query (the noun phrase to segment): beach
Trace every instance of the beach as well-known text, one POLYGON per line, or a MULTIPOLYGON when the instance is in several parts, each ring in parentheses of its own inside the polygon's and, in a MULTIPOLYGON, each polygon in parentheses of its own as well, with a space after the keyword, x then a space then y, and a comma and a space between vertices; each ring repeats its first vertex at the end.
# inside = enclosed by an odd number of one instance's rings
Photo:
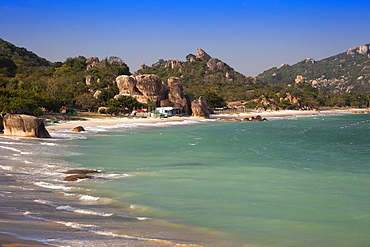
MULTIPOLYGON (((38 169, 34 160, 26 160, 21 164, 22 149, 17 147, 16 142, 23 139, 6 139, 1 139, 2 143, 0 166, 2 172, 0 175, 0 196, 2 197, 0 211, 0 243, 4 246, 39 246, 54 245, 51 239, 47 243, 42 239, 45 239, 45 234, 40 234, 40 238, 30 237, 26 234, 22 235, 17 229, 32 229, 32 236, 37 236, 37 232, 53 228, 53 232, 60 231, 60 235, 64 234, 64 230, 55 227, 53 222, 43 221, 41 217, 30 213, 33 208, 29 204, 30 201, 34 202, 37 196, 44 197, 51 192, 36 186, 29 181, 22 181, 22 177, 28 170, 33 168, 38 169), (21 211, 14 210, 12 204, 23 205, 25 209, 21 211), (18 159, 11 159, 15 156, 18 159), (16 171, 14 167, 18 167, 16 171), (37 191, 38 187, 41 191, 37 191)), ((56 123, 49 123, 45 126, 52 134, 61 131, 69 131, 78 126, 89 128, 100 126, 106 126, 144 124, 148 125, 161 123, 191 121, 203 121, 204 119, 189 117, 174 117, 157 119, 145 118, 130 118, 108 117, 106 118, 84 118, 84 120, 63 120, 56 123)), ((288 111, 266 112, 253 112, 218 115, 212 115, 210 121, 216 121, 216 119, 239 119, 255 117, 258 115, 269 120, 273 119, 317 116, 321 116, 348 114, 353 114, 354 111, 361 111, 361 108, 340 110, 314 111, 288 111)), ((50 206, 51 203, 36 201, 36 207, 43 207, 50 206)), ((162 246, 163 244, 153 241, 148 245, 146 241, 142 246, 162 246)), ((34 145, 36 141, 27 139, 23 145, 34 145)), ((46 147, 50 146, 55 144, 48 142, 43 142, 46 147)), ((126 240, 127 244, 131 244, 132 240, 126 240)), ((86 235, 94 235, 90 232, 85 232, 86 235)), ((131 246, 140 246, 142 245, 139 244, 131 246)), ((75 232, 76 236, 81 234, 75 232)), ((74 235, 70 234, 72 240, 74 235)), ((63 169, 58 167, 58 171, 63 169)), ((107 241, 113 241, 108 238, 107 241)))
MULTIPOLYGON (((173 116, 168 118, 143 118, 121 117, 114 117, 84 118, 84 120, 62 120, 57 123, 48 123, 46 126, 47 130, 72 129, 78 126, 87 127, 99 126, 106 125, 131 124, 143 123, 148 124, 171 122, 182 121, 194 121, 205 120, 201 118, 191 117, 183 117, 173 116)), ((211 120, 224 119, 237 119, 241 120, 245 118, 250 118, 255 117, 259 115, 263 118, 269 119, 270 118, 283 118, 305 116, 312 116, 320 114, 324 115, 339 114, 352 114, 353 112, 364 111, 364 109, 358 109, 352 108, 350 109, 333 109, 320 111, 314 110, 308 110, 304 111, 296 110, 265 111, 259 112, 255 111, 251 112, 238 112, 227 114, 211 114, 210 118, 211 120)))

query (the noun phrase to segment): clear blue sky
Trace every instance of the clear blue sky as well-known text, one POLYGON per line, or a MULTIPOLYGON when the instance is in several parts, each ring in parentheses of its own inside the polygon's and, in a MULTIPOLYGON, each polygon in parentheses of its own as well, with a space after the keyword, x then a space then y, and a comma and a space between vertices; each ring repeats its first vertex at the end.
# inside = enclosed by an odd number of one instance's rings
POLYGON ((219 58, 246 76, 254 76, 274 66, 278 67, 284 63, 293 64, 308 57, 319 60, 344 51, 353 46, 370 43, 370 1, 366 0, 311 0, 294 1, 290 0, 267 0, 263 1, 253 0, 214 0, 210 1, 194 0, 137 0, 131 1, 119 0, 107 1, 85 0, 0 0, 0 38, 19 46, 24 47, 51 61, 63 61, 67 58, 81 55, 87 57, 96 56, 101 59, 111 56, 117 56, 123 59, 130 68, 131 72, 135 72, 143 62, 150 65, 161 59, 176 59, 184 61, 189 52, 195 54, 196 48, 202 48, 213 57, 219 58))

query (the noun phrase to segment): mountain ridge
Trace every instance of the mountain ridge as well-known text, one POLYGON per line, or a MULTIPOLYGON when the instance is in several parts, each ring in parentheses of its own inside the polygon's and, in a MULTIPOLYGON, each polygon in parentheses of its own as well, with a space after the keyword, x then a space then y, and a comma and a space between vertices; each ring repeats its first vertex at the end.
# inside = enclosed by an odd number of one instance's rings
POLYGON ((269 85, 280 83, 289 83, 294 81, 298 75, 304 77, 306 82, 311 84, 314 87, 326 91, 336 93, 349 93, 355 91, 365 92, 370 90, 370 44, 365 44, 358 47, 355 46, 348 49, 347 51, 316 61, 310 58, 305 59, 293 65, 283 64, 279 68, 273 67, 256 76, 257 79, 269 85))

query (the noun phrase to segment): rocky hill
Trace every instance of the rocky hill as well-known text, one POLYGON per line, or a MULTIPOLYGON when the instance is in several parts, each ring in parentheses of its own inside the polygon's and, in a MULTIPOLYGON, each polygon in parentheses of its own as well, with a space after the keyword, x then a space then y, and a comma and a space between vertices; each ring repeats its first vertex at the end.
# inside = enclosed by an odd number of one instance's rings
POLYGON ((197 97, 208 92, 216 93, 227 100, 237 100, 245 97, 245 91, 254 88, 254 79, 250 77, 246 77, 242 74, 236 71, 227 64, 219 59, 212 57, 203 50, 199 48, 196 51, 196 55, 190 54, 186 56, 186 61, 170 60, 165 60, 161 59, 156 63, 150 66, 142 64, 140 68, 136 73, 139 74, 154 74, 160 77, 162 81, 166 81, 171 77, 177 77, 182 80, 185 92, 192 94, 197 97))
POLYGON ((352 47, 347 51, 334 56, 317 61, 310 58, 301 61, 293 65, 283 64, 279 68, 274 67, 258 75, 257 79, 270 85, 280 83, 289 83, 294 82, 297 77, 304 80, 309 83, 314 87, 325 91, 337 93, 347 93, 355 91, 362 92, 370 92, 370 44, 366 44, 359 47, 352 47))

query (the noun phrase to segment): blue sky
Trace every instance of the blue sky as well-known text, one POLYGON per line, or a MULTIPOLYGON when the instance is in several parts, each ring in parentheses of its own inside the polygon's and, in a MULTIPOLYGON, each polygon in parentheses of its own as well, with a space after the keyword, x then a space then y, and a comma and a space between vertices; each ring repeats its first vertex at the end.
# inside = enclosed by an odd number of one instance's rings
POLYGON ((278 67, 284 63, 293 64, 309 57, 318 60, 343 52, 353 46, 370 43, 370 17, 369 13, 370 1, 366 0, 309 1, 277 0, 253 1, 221 0, 205 1, 181 0, 152 0, 129 1, 121 0, 106 1, 84 0, 0 0, 0 38, 19 46, 24 47, 51 61, 63 61, 67 58, 81 55, 87 57, 96 56, 101 59, 111 56, 117 56, 123 59, 130 68, 131 72, 135 72, 143 62, 150 65, 161 59, 176 59, 184 61, 189 52, 195 54, 196 48, 202 48, 213 57, 219 58, 246 76, 254 76, 274 66, 278 67))

